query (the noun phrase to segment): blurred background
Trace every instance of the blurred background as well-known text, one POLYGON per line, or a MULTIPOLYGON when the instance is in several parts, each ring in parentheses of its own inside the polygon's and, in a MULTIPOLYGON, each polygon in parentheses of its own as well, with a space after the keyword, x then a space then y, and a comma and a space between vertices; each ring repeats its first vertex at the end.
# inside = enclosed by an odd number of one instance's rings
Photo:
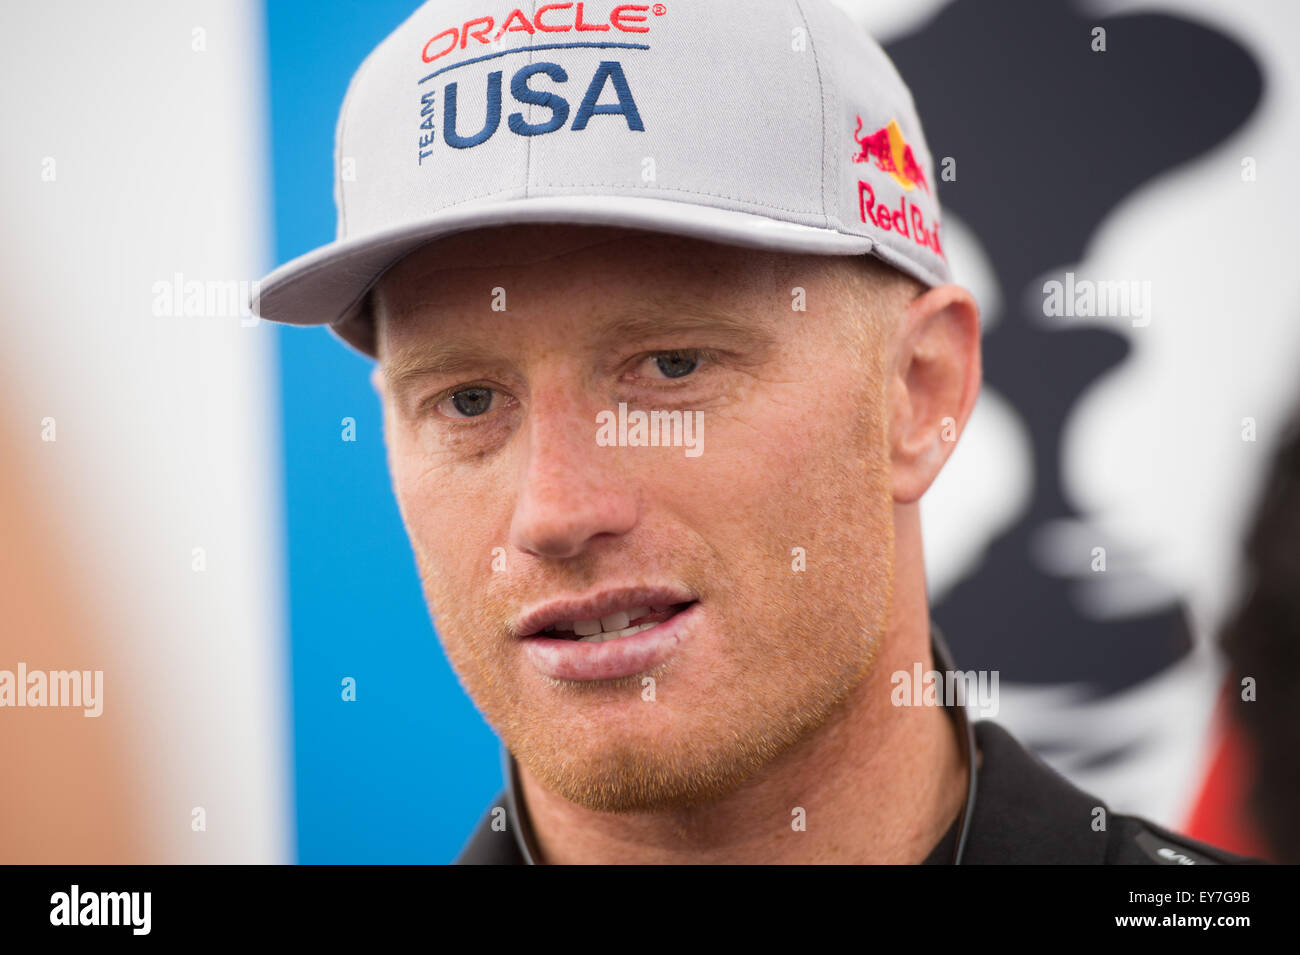
MULTIPOLYGON (((0 670, 102 670, 104 710, 0 707, 0 862, 450 862, 502 782, 498 742, 459 687, 437 644, 390 487, 369 363, 321 329, 286 329, 252 320, 241 307, 254 279, 334 236, 332 165, 335 121, 349 78, 366 54, 417 6, 412 0, 138 0, 126 6, 53 0, 0 8, 4 146, 0 163, 0 670)), ((1287 163, 1300 152, 1300 8, 1287 0, 1228 5, 1210 0, 848 0, 841 4, 886 45, 915 95, 936 163, 952 263, 984 311, 986 386, 970 429, 922 506, 933 609, 962 668, 1001 671, 1000 721, 1072 780, 1124 810, 1237 851, 1297 862, 1297 683, 1300 376, 1299 182, 1287 163), (1135 283, 1149 297, 1142 314, 1044 317, 1043 284, 1070 281, 1135 283)))

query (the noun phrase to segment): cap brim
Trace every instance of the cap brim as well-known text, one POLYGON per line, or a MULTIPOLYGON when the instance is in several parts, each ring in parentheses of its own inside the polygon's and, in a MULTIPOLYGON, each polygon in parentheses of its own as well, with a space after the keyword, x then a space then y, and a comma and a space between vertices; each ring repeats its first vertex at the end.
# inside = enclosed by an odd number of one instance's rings
POLYGON ((479 228, 527 223, 564 223, 623 227, 675 234, 732 245, 807 254, 852 255, 875 251, 895 266, 931 285, 936 277, 915 273, 915 265, 890 256, 885 248, 874 250, 872 238, 777 220, 758 214, 653 198, 587 195, 509 199, 476 204, 440 213, 424 221, 325 245, 276 269, 262 281, 253 311, 266 320, 297 325, 329 325, 338 336, 365 355, 377 357, 374 329, 366 317, 360 314, 366 294, 385 272, 414 250, 434 239, 479 228))

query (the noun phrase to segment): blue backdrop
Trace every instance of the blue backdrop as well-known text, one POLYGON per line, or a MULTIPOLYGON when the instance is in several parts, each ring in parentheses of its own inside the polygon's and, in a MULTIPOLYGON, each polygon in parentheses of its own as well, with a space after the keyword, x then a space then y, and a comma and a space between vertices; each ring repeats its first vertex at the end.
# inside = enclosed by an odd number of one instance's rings
MULTIPOLYGON (((432 629, 387 473, 379 405, 368 379, 371 365, 321 328, 279 328, 283 421, 284 473, 298 859, 305 863, 450 862, 502 781, 498 743, 456 681, 432 629), (346 676, 357 680, 357 702, 343 702, 341 683, 346 676), (343 441, 343 418, 355 418, 355 442, 343 441)), ((281 263, 334 238, 333 159, 335 121, 350 77, 367 53, 418 5, 414 0, 267 0, 267 27, 276 263, 281 263)))

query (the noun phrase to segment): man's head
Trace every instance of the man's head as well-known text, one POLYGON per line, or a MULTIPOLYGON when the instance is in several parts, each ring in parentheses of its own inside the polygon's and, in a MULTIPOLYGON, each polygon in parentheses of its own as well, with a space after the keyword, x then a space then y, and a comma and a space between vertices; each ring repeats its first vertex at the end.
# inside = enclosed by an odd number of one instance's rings
MULTIPOLYGON (((387 445, 395 490, 438 632, 464 686, 516 758, 548 788, 585 807, 611 811, 666 808, 708 800, 731 790, 821 725, 862 679, 894 624, 897 536, 917 534, 916 502, 940 469, 971 409, 979 383, 978 316, 969 295, 953 285, 929 289, 870 258, 766 252, 625 229, 543 225, 474 231, 439 240, 407 257, 384 276, 373 294, 387 445), (597 645, 533 631, 586 607, 630 609, 639 604, 657 627, 597 645), (618 655, 619 639, 643 648, 640 671, 618 655), (639 441, 636 413, 643 411, 659 446, 639 441)), ((615 609, 605 629, 624 626, 615 609)))

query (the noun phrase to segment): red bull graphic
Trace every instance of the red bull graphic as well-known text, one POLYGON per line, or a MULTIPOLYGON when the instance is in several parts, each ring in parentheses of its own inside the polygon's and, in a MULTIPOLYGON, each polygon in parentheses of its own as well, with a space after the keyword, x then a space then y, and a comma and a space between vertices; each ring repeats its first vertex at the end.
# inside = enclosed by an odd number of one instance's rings
POLYGON ((891 174, 896 181, 908 191, 918 186, 929 193, 929 187, 923 170, 916 160, 912 149, 903 136, 900 128, 895 120, 864 138, 861 134, 863 129, 863 119, 859 116, 854 137, 861 148, 859 153, 852 158, 854 162, 874 162, 876 167, 891 174))
POLYGON ((861 221, 865 223, 869 222, 878 229, 887 232, 892 231, 925 247, 946 260, 940 237, 940 224, 937 220, 927 223, 923 208, 908 200, 907 195, 900 195, 897 207, 892 208, 882 201, 878 201, 873 188, 869 183, 859 180, 859 201, 861 221))

